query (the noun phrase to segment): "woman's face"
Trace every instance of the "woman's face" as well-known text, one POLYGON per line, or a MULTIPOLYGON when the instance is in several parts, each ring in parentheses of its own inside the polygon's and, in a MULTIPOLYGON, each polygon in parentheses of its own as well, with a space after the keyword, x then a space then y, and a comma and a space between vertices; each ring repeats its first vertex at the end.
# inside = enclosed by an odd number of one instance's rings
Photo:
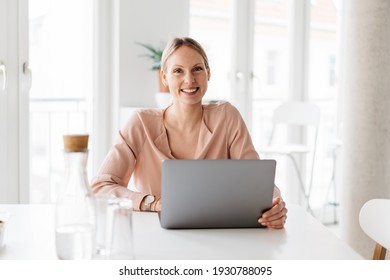
POLYGON ((190 105, 201 103, 203 97, 207 90, 208 81, 210 77, 210 70, 206 68, 205 63, 202 57, 198 52, 191 48, 186 46, 182 46, 175 51, 167 60, 166 67, 166 71, 162 73, 163 79, 169 87, 170 91, 174 98, 174 102, 178 101, 178 102, 190 105))

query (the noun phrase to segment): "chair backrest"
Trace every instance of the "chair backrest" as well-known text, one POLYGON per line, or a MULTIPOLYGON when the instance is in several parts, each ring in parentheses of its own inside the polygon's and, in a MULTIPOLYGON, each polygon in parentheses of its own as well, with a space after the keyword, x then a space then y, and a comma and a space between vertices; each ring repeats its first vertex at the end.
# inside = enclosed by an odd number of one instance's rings
POLYGON ((269 146, 272 143, 276 128, 279 124, 287 125, 311 126, 315 128, 314 139, 314 147, 316 144, 318 131, 318 127, 320 119, 321 112, 320 107, 312 103, 300 101, 295 101, 293 102, 287 102, 283 103, 276 108, 273 115, 273 125, 269 140, 269 146))
POLYGON ((286 102, 277 107, 274 113, 273 119, 274 123, 284 123, 294 125, 318 125, 320 118, 320 108, 316 105, 312 103, 304 102, 286 102))
POLYGON ((359 218, 359 222, 362 229, 370 238, 376 242, 376 246, 373 255, 373 259, 377 260, 381 259, 385 259, 386 253, 386 249, 390 249, 390 199, 373 199, 366 202, 362 207, 360 211, 359 218))
MULTIPOLYGON (((311 138, 314 140, 307 140, 303 142, 311 142, 311 144, 306 144, 300 143, 297 145, 288 140, 285 141, 291 143, 284 143, 285 147, 291 148, 291 146, 301 146, 301 153, 305 153, 310 150, 312 155, 310 164, 311 168, 309 186, 307 192, 305 191, 301 180, 301 185, 306 197, 310 197, 312 186, 316 154, 317 142, 321 112, 320 107, 312 103, 300 101, 296 101, 294 102, 289 102, 283 103, 274 111, 273 120, 273 125, 268 144, 269 146, 273 146, 275 138, 277 127, 288 126, 294 125, 303 127, 307 130, 304 131, 308 134, 309 127, 314 130, 314 134, 311 138)), ((295 160, 293 160, 297 169, 297 164, 295 160)), ((297 176, 301 178, 301 174, 297 176)), ((285 136, 280 138, 285 139, 285 136)), ((298 141, 304 140, 302 138, 298 141)), ((289 155, 291 158, 291 151, 289 155)))

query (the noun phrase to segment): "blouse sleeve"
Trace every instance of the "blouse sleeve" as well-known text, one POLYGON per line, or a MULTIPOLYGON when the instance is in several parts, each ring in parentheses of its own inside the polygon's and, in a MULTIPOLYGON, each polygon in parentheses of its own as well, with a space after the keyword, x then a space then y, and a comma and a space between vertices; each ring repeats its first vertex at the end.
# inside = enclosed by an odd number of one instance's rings
POLYGON ((142 200, 147 194, 133 191, 127 188, 128 183, 133 173, 135 166, 137 157, 142 147, 145 140, 145 134, 140 120, 138 114, 134 114, 120 131, 115 143, 111 148, 103 162, 96 176, 92 180, 91 186, 94 193, 108 194, 112 194, 118 197, 122 197, 131 199, 135 210, 139 210, 139 207, 142 200))
POLYGON ((226 120, 228 120, 227 132, 228 142, 229 155, 231 159, 259 159, 259 156, 255 149, 253 145, 252 140, 246 125, 239 112, 234 106, 231 105, 226 108, 226 120))

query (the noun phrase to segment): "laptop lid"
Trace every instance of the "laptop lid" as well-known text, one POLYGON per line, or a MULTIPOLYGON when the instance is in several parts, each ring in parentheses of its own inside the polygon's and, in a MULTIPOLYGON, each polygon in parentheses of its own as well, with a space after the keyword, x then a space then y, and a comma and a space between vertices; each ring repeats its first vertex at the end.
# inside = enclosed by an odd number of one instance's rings
POLYGON ((160 214, 160 220, 162 228, 225 228, 262 227, 257 221, 261 214, 272 206, 276 161, 272 160, 165 160, 162 165, 162 208, 160 214))

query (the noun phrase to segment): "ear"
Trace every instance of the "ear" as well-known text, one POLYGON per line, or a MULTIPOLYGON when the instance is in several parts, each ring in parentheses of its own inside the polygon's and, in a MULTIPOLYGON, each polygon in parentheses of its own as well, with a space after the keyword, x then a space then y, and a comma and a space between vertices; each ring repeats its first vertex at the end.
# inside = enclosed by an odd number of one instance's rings
POLYGON ((210 81, 211 73, 210 68, 207 68, 208 80, 209 81, 210 81))
POLYGON ((160 72, 160 77, 162 82, 164 86, 168 86, 168 82, 167 81, 165 72, 161 69, 160 72))

